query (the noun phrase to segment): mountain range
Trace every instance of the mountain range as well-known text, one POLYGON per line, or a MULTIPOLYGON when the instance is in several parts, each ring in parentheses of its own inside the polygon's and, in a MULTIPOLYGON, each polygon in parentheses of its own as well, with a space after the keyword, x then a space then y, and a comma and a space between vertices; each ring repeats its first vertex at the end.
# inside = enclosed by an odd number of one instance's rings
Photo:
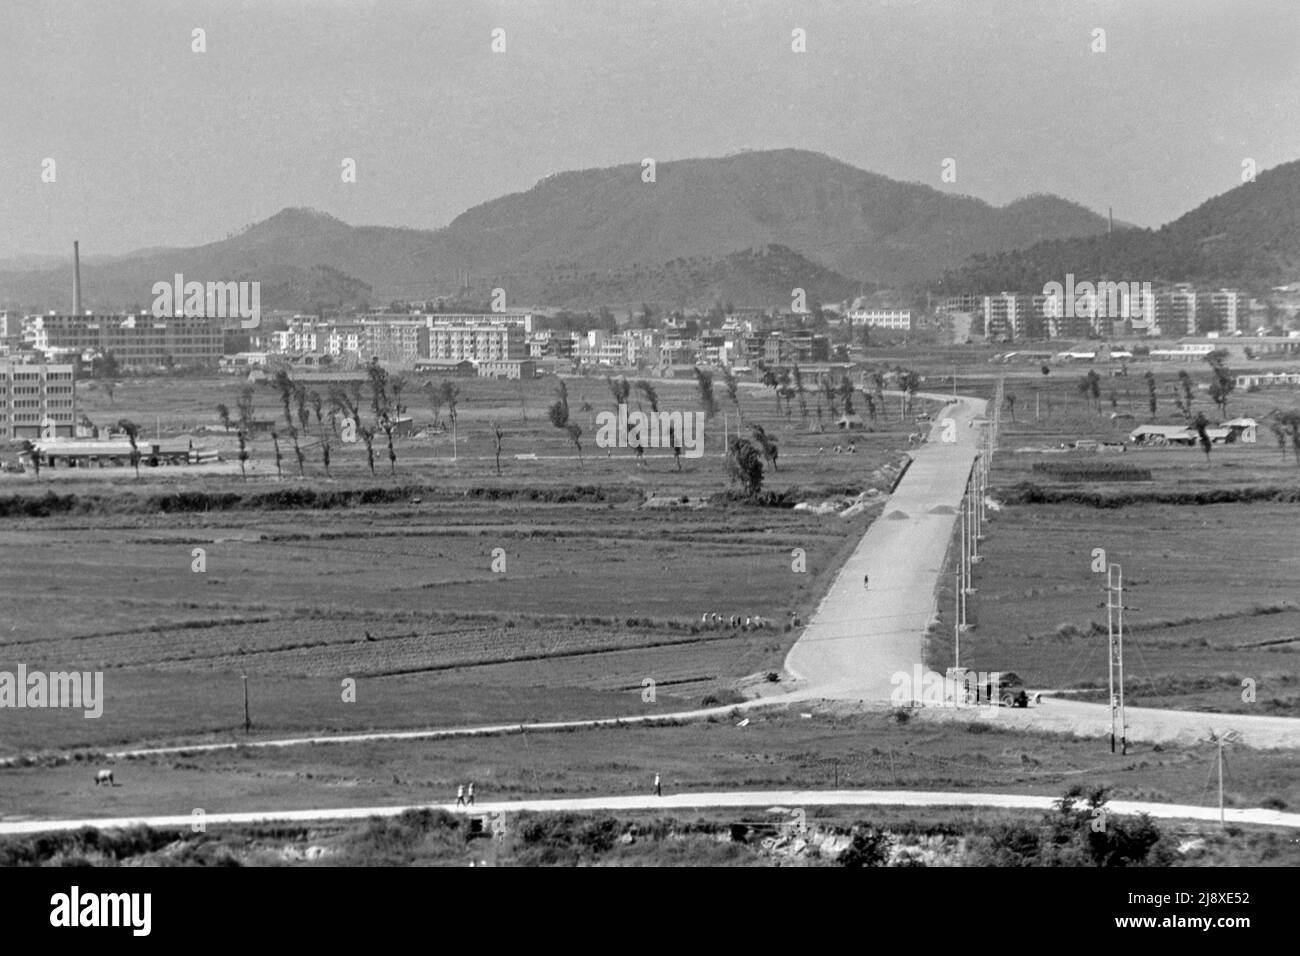
MULTIPOLYGON (((683 307, 729 300, 739 305, 788 306, 792 287, 803 287, 810 301, 842 299, 860 290, 882 287, 909 290, 965 282, 995 285, 1045 272, 1055 277, 1071 259, 1075 274, 1128 262, 1149 263, 1170 274, 1247 271, 1260 277, 1285 275, 1300 259, 1297 219, 1300 164, 1288 164, 1209 202, 1161 231, 1122 228, 1108 236, 1106 219, 1075 203, 1051 195, 1032 195, 999 208, 977 199, 872 174, 813 151, 786 149, 659 163, 648 183, 639 164, 555 174, 524 191, 477 205, 438 230, 351 225, 318 211, 290 207, 223 240, 194 248, 157 248, 92 260, 83 247, 83 289, 86 308, 113 309, 150 306, 152 284, 181 272, 188 280, 260 280, 263 307, 306 311, 430 298, 463 290, 485 302, 492 288, 505 288, 510 307, 662 304, 683 307)), ((70 297, 69 263, 57 268, 0 270, 0 300, 33 308, 66 308, 70 297)))

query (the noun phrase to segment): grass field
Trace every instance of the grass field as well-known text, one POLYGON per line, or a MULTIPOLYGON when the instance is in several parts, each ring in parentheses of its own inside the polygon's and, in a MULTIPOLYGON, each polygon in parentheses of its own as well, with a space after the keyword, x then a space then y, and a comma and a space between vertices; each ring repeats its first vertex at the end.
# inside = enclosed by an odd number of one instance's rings
MULTIPOLYGON (((0 480, 0 495, 12 505, 0 528, 7 559, 0 568, 0 668, 105 670, 105 716, 89 721, 52 710, 9 710, 0 740, 0 756, 51 748, 221 737, 242 724, 242 673, 248 673, 258 734, 640 713, 643 681, 654 680, 661 701, 694 706, 707 696, 726 698, 743 679, 777 671, 797 631, 788 626, 792 613, 804 620, 878 507, 850 519, 780 507, 759 508, 720 500, 729 483, 719 435, 709 438, 710 455, 677 463, 661 452, 640 468, 626 449, 576 460, 564 435, 538 418, 554 381, 523 386, 533 417, 523 420, 516 383, 466 381, 455 462, 449 438, 399 439, 397 476, 370 476, 356 446, 335 457, 332 481, 309 465, 307 479, 275 480, 269 442, 258 440, 248 482, 234 469, 145 469, 138 482, 129 469, 67 469, 0 480), (379 487, 390 501, 288 508, 298 490, 357 495, 379 487), (507 450, 497 477, 486 422, 499 416, 520 453, 558 456, 516 461, 507 450), (702 627, 705 612, 769 619, 762 629, 702 627), (650 495, 711 500, 706 507, 646 508, 650 495), (68 504, 41 518, 13 502, 45 500, 52 492, 68 504), (358 681, 358 701, 343 705, 339 688, 345 678, 358 681), (791 554, 797 547, 806 553, 806 570, 795 574, 791 554), (204 571, 194 571, 195 548, 203 549, 204 571)), ((834 453, 829 436, 743 389, 740 411, 772 432, 781 446, 780 470, 767 469, 767 488, 813 502, 874 489, 881 501, 896 478, 911 421, 880 421, 856 437, 856 454, 834 453)), ((223 379, 166 383, 144 380, 117 387, 113 413, 147 422, 151 407, 173 427, 201 422, 218 400, 233 404, 238 385, 223 379)), ((660 401, 693 401, 695 388, 664 383, 660 401)), ((603 381, 570 382, 571 405, 584 392, 608 394, 603 381)), ((234 441, 217 435, 225 453, 234 441)))
MULTIPOLYGON (((777 669, 794 633, 786 628, 791 608, 804 617, 848 546, 861 534, 870 515, 848 520, 786 509, 645 510, 635 502, 607 507, 451 501, 347 513, 170 516, 166 529, 150 517, 29 519, 5 534, 7 545, 24 558, 0 568, 0 667, 106 670, 106 714, 69 731, 103 742, 217 731, 233 723, 191 703, 228 699, 231 675, 247 672, 255 685, 275 685, 274 696, 259 693, 259 731, 355 726, 330 687, 351 676, 388 706, 366 711, 374 725, 419 725, 431 713, 408 704, 420 675, 434 694, 446 683, 550 687, 564 703, 544 709, 547 715, 600 716, 610 700, 559 692, 565 687, 605 692, 655 679, 670 693, 693 699, 759 670, 777 669), (699 617, 705 612, 771 618, 770 629, 702 628, 699 617), (31 618, 31 594, 57 601, 58 614, 31 618), (795 546, 806 550, 808 573, 792 573, 790 553, 795 546), (193 547, 206 548, 206 572, 193 572, 193 547), (493 571, 497 548, 504 554, 504 571, 493 571), (171 700, 178 715, 157 720, 171 700)), ((9 711, 5 746, 57 745, 48 732, 55 711, 9 711)), ((501 709, 469 706, 470 696, 457 692, 466 708, 439 707, 443 720, 527 718, 531 708, 492 694, 501 709)))
MULTIPOLYGON (((588 418, 612 404, 602 380, 569 382, 571 407, 584 402, 584 461, 543 415, 553 384, 497 382, 466 382, 453 462, 450 434, 399 440, 396 477, 379 447, 373 479, 360 446, 337 447, 331 481, 309 457, 307 479, 276 480, 270 442, 258 439, 247 483, 231 463, 217 469, 50 475, 0 478, 0 496, 78 495, 77 507, 51 516, 0 519, 0 668, 104 669, 107 703, 98 721, 64 711, 7 710, 0 728, 0 757, 137 744, 239 739, 243 717, 242 673, 248 673, 254 736, 667 712, 728 695, 779 667, 798 631, 785 626, 791 610, 805 620, 878 508, 852 519, 716 500, 701 509, 646 509, 646 496, 712 496, 728 487, 717 417, 707 425, 706 457, 681 463, 657 454, 641 469, 627 450, 593 453, 588 418), (247 495, 297 487, 344 490, 417 487, 414 498, 325 509, 242 504, 232 509, 158 514, 149 497, 162 493, 247 495), (702 612, 767 616, 777 626, 758 630, 700 628, 702 612), (488 423, 496 419, 508 430, 498 478, 488 423), (808 574, 791 573, 792 549, 807 551, 808 574), (193 548, 205 548, 206 571, 191 571, 193 548), (342 701, 343 679, 356 679, 356 702, 342 701), (657 701, 642 700, 644 679, 656 681, 657 701)), ((1114 758, 1093 739, 889 721, 883 714, 818 710, 812 719, 779 712, 737 729, 733 721, 471 739, 241 751, 125 762, 111 791, 91 785, 92 757, 1 769, 0 815, 100 815, 406 803, 448 799, 458 782, 473 778, 482 797, 642 792, 657 771, 670 789, 840 786, 996 790, 1057 795, 1074 783, 1115 785, 1114 797, 1207 804, 1208 751, 1201 747, 1140 747, 1114 758)), ((1063 504, 1004 507, 983 543, 962 663, 980 670, 1016 670, 1035 688, 1066 688, 1103 700, 1106 675, 1101 578, 1089 571, 1094 547, 1123 564, 1132 590, 1126 619, 1129 704, 1295 715, 1300 704, 1294 660, 1298 627, 1293 504, 1100 508, 1063 504), (1257 681, 1255 704, 1241 702, 1244 677, 1257 681)), ((838 437, 777 413, 770 391, 742 390, 740 412, 775 432, 782 454, 765 487, 808 501, 889 485, 912 424, 892 405, 849 455, 831 452, 838 437)), ((1151 469, 1157 488, 1298 483, 1300 468, 1264 444, 1216 449, 1209 469, 1200 452, 1171 449, 1114 456, 1151 469)), ((214 422, 216 402, 234 403, 237 384, 213 380, 179 384, 174 395, 145 380, 88 398, 94 421, 131 417, 164 433, 214 422)), ((1300 757, 1243 750, 1234 753, 1227 798, 1232 805, 1300 806, 1300 757)), ((1082 407, 1003 428, 1003 449, 1110 435, 1110 420, 1082 407)), ((999 454, 994 494, 1033 475, 1032 461, 1065 456, 999 454)), ((940 670, 951 651, 950 591, 927 658, 940 670)), ((962 393, 992 393, 995 375, 971 359, 961 369, 962 393)), ((694 408, 694 386, 662 384, 664 408, 694 408)), ((929 387, 942 392, 943 354, 928 363, 929 387)), ((235 442, 219 435, 200 439, 231 455, 235 442)), ((734 430, 737 412, 723 397, 718 414, 734 430)), ((278 404, 262 391, 258 409, 270 418, 278 404)), ((285 475, 296 472, 291 446, 283 444, 285 475)))
MULTIPOLYGON (((457 785, 472 780, 479 800, 645 793, 658 772, 667 793, 747 789, 913 789, 1028 793, 1058 796, 1073 784, 1113 787, 1112 798, 1213 806, 1214 749, 1206 745, 1137 745, 1125 757, 1111 754, 1103 741, 1034 732, 1008 732, 985 723, 943 724, 914 719, 900 724, 887 712, 817 706, 754 713, 745 728, 728 719, 673 726, 638 726, 425 741, 394 741, 172 755, 128 760, 116 765, 117 788, 96 788, 92 782, 94 761, 6 769, 3 815, 104 816, 259 808, 296 809, 451 801, 457 785)), ((1228 806, 1300 806, 1300 754, 1242 749, 1230 753, 1224 796, 1228 806)))
MULTIPOLYGON (((973 579, 979 592, 968 599, 968 615, 976 627, 962 637, 963 664, 983 670, 1014 670, 1037 688, 1093 688, 1085 698, 1105 700, 1107 679, 1105 576, 1092 571, 1093 549, 1104 548, 1107 561, 1123 566, 1126 588, 1125 638, 1126 700, 1132 705, 1300 716, 1300 598, 1293 585, 1300 571, 1300 553, 1290 532, 1296 521, 1295 505, 1148 506, 1110 510, 1061 505, 1005 507, 991 524, 973 579), (1256 701, 1243 702, 1243 678, 1255 681, 1256 701)), ((952 663, 951 590, 942 598, 943 622, 931 640, 931 656, 937 667, 952 663)))

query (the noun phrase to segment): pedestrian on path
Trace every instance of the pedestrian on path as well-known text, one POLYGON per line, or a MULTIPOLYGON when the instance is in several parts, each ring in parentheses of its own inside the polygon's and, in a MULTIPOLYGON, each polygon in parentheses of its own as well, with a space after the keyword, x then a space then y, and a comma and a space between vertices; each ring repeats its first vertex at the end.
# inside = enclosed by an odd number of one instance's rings
POLYGON ((654 779, 654 795, 658 797, 662 796, 660 775, 656 772, 654 779))
POLYGON ((463 784, 458 786, 456 802, 456 806, 460 807, 465 805, 465 789, 463 784))
POLYGON ((467 795, 468 799, 468 805, 473 807, 474 803, 474 786, 471 781, 468 785, 467 795))

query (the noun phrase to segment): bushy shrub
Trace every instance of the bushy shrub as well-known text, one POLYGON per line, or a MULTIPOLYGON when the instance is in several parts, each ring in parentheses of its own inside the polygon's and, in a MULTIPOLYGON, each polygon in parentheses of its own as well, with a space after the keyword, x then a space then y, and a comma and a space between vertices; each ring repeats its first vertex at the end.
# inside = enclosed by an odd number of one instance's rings
POLYGON ((859 824, 854 829, 850 843, 837 860, 840 866, 856 868, 884 866, 888 862, 889 850, 888 843, 884 834, 867 825, 859 824))

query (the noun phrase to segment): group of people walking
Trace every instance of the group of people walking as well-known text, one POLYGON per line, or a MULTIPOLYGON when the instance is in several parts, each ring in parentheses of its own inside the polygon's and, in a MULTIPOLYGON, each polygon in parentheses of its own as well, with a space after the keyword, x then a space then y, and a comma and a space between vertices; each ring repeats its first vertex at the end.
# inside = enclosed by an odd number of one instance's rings
POLYGON ((467 785, 458 785, 457 791, 456 806, 474 806, 474 786, 472 782, 467 785))

